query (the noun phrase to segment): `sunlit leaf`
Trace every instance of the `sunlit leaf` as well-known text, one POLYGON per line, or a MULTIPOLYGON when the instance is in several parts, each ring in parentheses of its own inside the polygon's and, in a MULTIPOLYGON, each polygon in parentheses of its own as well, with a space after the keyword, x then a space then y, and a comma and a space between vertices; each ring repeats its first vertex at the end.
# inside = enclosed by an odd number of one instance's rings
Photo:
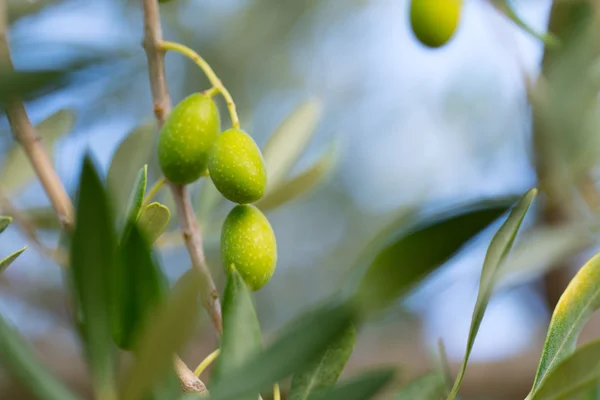
POLYGON ((534 395, 554 368, 574 351, 580 331, 594 311, 600 307, 600 252, 593 257, 582 267, 571 281, 561 297, 553 313, 533 385, 530 396, 534 395))
POLYGON ((337 381, 353 351, 356 340, 356 330, 354 324, 349 324, 337 337, 332 340, 328 347, 312 361, 308 367, 294 375, 288 397, 291 400, 307 400, 313 392, 325 389, 333 386, 337 381))
POLYGON ((117 243, 114 230, 114 222, 106 192, 90 157, 86 156, 83 163, 78 190, 76 224, 71 241, 71 266, 69 270, 74 297, 79 313, 82 337, 89 368, 92 375, 96 396, 100 398, 115 398, 115 354, 112 342, 112 322, 111 311, 112 273, 117 262, 117 243))
MULTIPOLYGON (((252 301, 250 292, 246 284, 235 268, 229 274, 223 298, 223 334, 221 339, 220 354, 215 364, 214 377, 216 384, 225 376, 234 372, 251 359, 257 356, 260 352, 262 347, 260 325, 252 301)), ((258 390, 235 398, 241 400, 256 400, 258 396, 258 390)))
POLYGON ((320 101, 314 99, 305 102, 296 108, 281 124, 265 145, 263 153, 267 170, 267 192, 275 188, 286 178, 290 171, 304 151, 310 140, 316 131, 316 127, 320 119, 322 110, 322 105, 320 101))
POLYGON ((200 286, 200 278, 194 269, 187 271, 183 279, 179 280, 173 289, 167 301, 160 306, 155 316, 149 320, 148 327, 142 334, 137 347, 135 364, 127 371, 122 387, 120 398, 130 400, 141 400, 158 384, 166 378, 172 368, 174 355, 185 343, 191 335, 200 311, 197 299, 200 286))
POLYGON ((0 216, 0 233, 2 233, 9 225, 12 221, 12 218, 8 216, 0 216))
POLYGON ((332 389, 321 393, 316 393, 310 396, 308 400, 367 400, 372 399, 374 395, 380 391, 384 386, 392 380, 395 374, 394 369, 386 368, 379 368, 364 373, 359 376, 332 389))
MULTIPOLYGON (((13 142, 5 157, 0 176, 0 182, 3 189, 8 192, 14 192, 22 189, 36 178, 36 174, 30 164, 29 160, 18 143, 13 142)), ((53 154, 53 149, 56 143, 59 139, 72 131, 75 120, 75 113, 69 110, 60 110, 37 125, 36 130, 45 147, 52 156, 53 154)))
POLYGON ((537 194, 537 189, 532 189, 525 194, 521 200, 512 210, 504 223, 492 239, 487 251, 481 273, 478 296, 474 309, 466 347, 465 355, 454 385, 448 399, 454 399, 458 393, 459 388, 463 380, 470 354, 477 334, 486 309, 493 292, 494 287, 499 274, 499 270, 511 249, 522 222, 530 206, 537 194))
POLYGON ((150 243, 154 243, 166 229, 170 220, 170 212, 167 207, 157 202, 153 202, 144 207, 141 212, 140 216, 138 220, 138 225, 145 234, 146 238, 150 243))
POLYGON ((26 246, 21 249, 15 252, 1 260, 0 261, 0 274, 4 272, 27 248, 27 246, 26 246))
POLYGON ((73 394, 57 379, 53 376, 50 372, 36 357, 34 353, 16 331, 10 327, 4 319, 0 316, 0 358, 3 364, 12 375, 16 379, 37 399, 42 400, 75 400, 78 398, 73 394))
POLYGON ((317 162, 295 177, 287 181, 280 184, 258 201, 256 205, 263 211, 272 210, 287 202, 299 197, 313 189, 324 179, 331 170, 335 162, 336 150, 333 145, 332 148, 321 157, 317 162))
POLYGON ((445 387, 445 381, 443 373, 439 372, 431 372, 412 381, 402 388, 395 396, 392 400, 440 400, 446 396, 445 387))

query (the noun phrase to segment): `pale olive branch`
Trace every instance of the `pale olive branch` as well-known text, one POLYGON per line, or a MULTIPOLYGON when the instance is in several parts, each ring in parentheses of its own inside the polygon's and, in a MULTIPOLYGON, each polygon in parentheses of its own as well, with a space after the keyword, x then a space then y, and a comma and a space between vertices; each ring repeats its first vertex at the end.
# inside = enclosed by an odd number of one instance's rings
POLYGON ((230 115, 233 129, 240 129, 240 124, 235 104, 231 95, 216 74, 212 68, 198 53, 186 46, 178 43, 163 40, 160 44, 161 49, 164 51, 175 51, 184 55, 190 59, 201 68, 213 86, 212 88, 205 92, 206 93, 211 96, 217 93, 221 93, 225 99, 230 115))
POLYGON ((166 177, 162 177, 156 181, 149 190, 144 199, 142 203, 142 207, 147 206, 153 199, 160 190, 167 182, 166 177))
POLYGON ((202 374, 211 363, 218 357, 220 353, 220 349, 216 349, 216 350, 209 354, 197 367, 194 371, 194 373, 198 378, 202 374))

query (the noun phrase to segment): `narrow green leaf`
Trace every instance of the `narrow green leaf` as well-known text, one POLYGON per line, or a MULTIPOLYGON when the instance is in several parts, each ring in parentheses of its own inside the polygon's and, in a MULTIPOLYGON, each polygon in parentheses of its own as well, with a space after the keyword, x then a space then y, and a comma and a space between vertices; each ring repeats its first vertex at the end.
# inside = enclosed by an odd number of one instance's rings
POLYGON ((149 243, 154 243, 166 229, 170 220, 170 212, 167 207, 157 202, 153 202, 143 208, 143 209, 138 220, 138 225, 145 235, 149 243))
MULTIPOLYGON (((361 281, 355 298, 358 309, 365 314, 388 305, 395 299, 404 295, 418 283, 450 258, 468 241, 495 220, 507 210, 508 205, 504 200, 494 204, 476 203, 454 209, 446 213, 435 216, 414 230, 397 237, 381 250, 367 248, 362 260, 371 258, 369 266, 361 281), (372 258, 372 253, 377 254, 372 258)), ((392 230, 387 229, 383 232, 387 234, 392 230)), ((378 246, 379 238, 373 246, 378 246)))
POLYGON ((178 282, 173 289, 167 301, 160 306, 154 317, 149 320, 148 327, 141 335, 136 352, 136 362, 127 372, 122 387, 120 398, 128 400, 142 400, 155 387, 167 377, 172 367, 174 355, 185 343, 191 335, 200 311, 197 299, 200 286, 200 278, 195 270, 189 270, 178 282))
POLYGON ((268 177, 267 188, 267 192, 277 187, 288 175, 291 169, 304 151, 310 140, 316 131, 316 127, 320 119, 322 110, 322 105, 320 101, 314 99, 305 102, 295 109, 292 113, 288 115, 268 141, 265 146, 263 152, 268 177))
POLYGON ((9 225, 12 221, 12 217, 6 216, 0 216, 0 233, 2 233, 9 225))
POLYGON ((288 397, 291 400, 306 400, 313 392, 331 387, 336 383, 353 351, 356 340, 356 329, 354 324, 349 324, 329 345, 326 349, 313 360, 307 368, 294 375, 288 397))
POLYGON ((563 293, 552 315, 540 361, 536 374, 530 397, 534 395, 554 368, 574 351, 578 337, 584 325, 595 310, 600 309, 600 252, 587 262, 577 273, 563 293))
POLYGON ((395 374, 395 370, 388 368, 380 368, 361 374, 361 375, 330 390, 320 393, 316 393, 310 396, 309 400, 369 400, 387 384, 392 380, 395 374))
POLYGON ((126 213, 125 214, 128 221, 136 222, 139 217, 146 190, 147 182, 147 174, 148 166, 144 165, 139 171, 134 182, 133 189, 130 194, 126 213))
POLYGON ((463 380, 470 354, 477 334, 486 309, 493 292, 494 286, 499 275, 499 270, 511 249, 518 231, 525 216, 537 194, 537 189, 534 188, 528 191, 510 213, 506 220, 492 239, 487 251, 481 273, 478 296, 473 312, 471 326, 469 332, 465 354, 461 367, 449 396, 448 399, 454 399, 458 393, 459 388, 463 380))
POLYGON ((551 400, 568 399, 572 398, 576 395, 592 389, 597 386, 600 379, 600 340, 596 340, 582 346, 576 350, 571 355, 566 358, 552 370, 530 399, 533 400, 551 400))
POLYGON ((10 327, 4 319, 0 316, 0 358, 3 364, 14 377, 19 380, 23 387, 28 389, 35 398, 41 400, 75 400, 78 398, 68 390, 60 381, 53 377, 49 370, 37 359, 34 353, 16 331, 10 327))
MULTIPOLYGON (((235 268, 229 274, 223 298, 223 334, 221 339, 220 354, 216 362, 213 378, 216 384, 225 376, 234 372, 260 353, 262 347, 260 325, 252 301, 251 292, 235 268)), ((255 392, 246 394, 236 398, 240 400, 256 400, 259 394, 257 389, 255 392)))
POLYGON ((445 380, 443 372, 436 371, 417 378, 409 383, 399 391, 393 399, 396 400, 440 400, 446 396, 445 387, 445 380))
POLYGON ((246 394, 267 388, 274 383, 306 367, 316 356, 324 351, 331 342, 347 325, 353 318, 352 309, 345 304, 336 306, 326 305, 305 314, 288 327, 285 331, 271 346, 254 358, 248 361, 244 366, 225 376, 211 389, 211 400, 234 400, 246 394))
MULTIPOLYGON (((3 189, 8 192, 17 192, 33 181, 37 177, 27 157, 19 143, 15 142, 11 146, 5 158, 0 174, 0 181, 3 189)), ((63 109, 52 115, 37 125, 36 130, 43 142, 45 147, 53 157, 52 150, 59 139, 72 131, 75 120, 75 114, 70 110, 63 109)))
POLYGON ((83 343, 94 385, 96 396, 101 399, 115 399, 115 356, 112 338, 110 296, 112 289, 112 273, 115 269, 117 248, 112 216, 106 192, 90 157, 86 156, 83 163, 79 185, 76 218, 76 224, 71 241, 71 268, 69 268, 73 293, 80 315, 81 331, 83 343))
POLYGON ((140 170, 144 165, 148 163, 153 151, 157 130, 155 122, 151 122, 140 126, 133 130, 119 145, 114 154, 109 167, 107 175, 107 184, 116 207, 117 215, 123 215, 128 204, 132 188, 140 170))
POLYGON ((13 253, 0 261, 0 274, 4 272, 27 248, 27 246, 24 246, 23 248, 13 253))
POLYGON ((120 250, 121 262, 118 269, 115 273, 115 280, 113 293, 114 315, 113 333, 115 342, 123 349, 130 350, 135 346, 137 339, 147 324, 149 316, 156 311, 168 288, 167 282, 153 256, 150 244, 134 222, 130 221, 126 230, 127 234, 121 242, 120 250))
POLYGON ((335 162, 336 154, 336 150, 333 145, 332 148, 327 152, 313 165, 295 177, 279 185, 265 195, 262 199, 258 201, 256 205, 263 211, 272 210, 294 199, 299 197, 313 189, 321 182, 331 170, 335 162))

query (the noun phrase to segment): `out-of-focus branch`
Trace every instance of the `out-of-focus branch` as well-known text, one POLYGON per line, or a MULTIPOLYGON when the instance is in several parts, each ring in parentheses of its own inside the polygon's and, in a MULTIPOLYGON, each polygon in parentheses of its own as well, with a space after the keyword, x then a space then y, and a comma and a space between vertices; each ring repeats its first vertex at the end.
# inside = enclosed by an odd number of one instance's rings
MULTIPOLYGON (((18 99, 13 99, 6 107, 6 113, 13 134, 24 150, 61 222, 63 228, 68 230, 72 228, 73 220, 73 205, 53 166, 51 159, 42 144, 41 140, 27 115, 23 102, 18 99)), ((5 0, 0 0, 0 63, 3 68, 10 71, 14 70, 10 54, 7 37, 7 12, 5 0)))

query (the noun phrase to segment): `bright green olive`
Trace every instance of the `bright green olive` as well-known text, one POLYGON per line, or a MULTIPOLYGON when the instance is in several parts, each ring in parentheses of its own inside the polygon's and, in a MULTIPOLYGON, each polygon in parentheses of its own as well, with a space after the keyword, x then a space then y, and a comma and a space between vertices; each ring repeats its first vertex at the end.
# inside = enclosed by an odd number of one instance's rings
POLYGON ((463 0, 412 0, 410 11, 410 15, 412 28, 415 35, 420 42, 429 47, 435 48, 440 47, 449 41, 455 32, 459 22, 462 5, 463 0))
POLYGON ((172 111, 161 130, 158 142, 158 152, 159 162, 164 175, 170 182, 182 185, 194 182, 206 172, 208 163, 208 154, 220 131, 220 118, 217 106, 210 97, 197 93, 182 100, 172 111))
POLYGON ((268 282, 273 274, 277 260, 277 249, 275 235, 269 222, 262 212, 252 205, 238 205, 231 210, 223 225, 221 236, 221 255, 225 269, 229 272, 233 267, 237 270, 249 287, 253 290, 258 290, 268 282))
POLYGON ((219 135, 210 152, 208 162, 208 169, 212 180, 215 186, 224 197, 233 202, 240 204, 247 204, 252 203, 260 199, 264 193, 267 181, 266 170, 262 154, 254 140, 246 133, 238 129, 229 129, 219 135))

